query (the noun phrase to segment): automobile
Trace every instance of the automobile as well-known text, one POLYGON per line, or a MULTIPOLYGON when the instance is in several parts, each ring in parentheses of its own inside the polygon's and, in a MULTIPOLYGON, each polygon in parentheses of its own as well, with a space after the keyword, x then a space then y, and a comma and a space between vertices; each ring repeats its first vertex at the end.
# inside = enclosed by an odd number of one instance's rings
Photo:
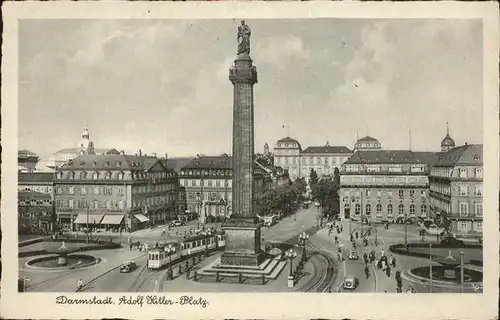
POLYGON ((361 219, 361 223, 364 224, 368 224, 368 219, 366 217, 362 217, 361 219))
POLYGON ((170 222, 170 226, 173 227, 184 226, 185 224, 185 222, 179 220, 175 220, 170 222))
POLYGON ((359 255, 358 255, 357 251, 351 249, 349 252, 348 257, 349 260, 357 260, 359 259, 359 255))
POLYGON ((305 203, 303 205, 303 209, 308 209, 309 208, 309 204, 305 203))
POLYGON ((438 228, 436 224, 431 224, 426 230, 427 233, 432 235, 441 234, 442 232, 443 231, 439 228, 438 228))
POLYGON ((426 229, 427 228, 432 224, 434 223, 433 219, 428 218, 424 220, 423 221, 423 225, 426 229))
POLYGON ((459 248, 464 247, 464 241, 461 240, 454 237, 448 236, 441 240, 441 244, 453 247, 455 247, 459 248))
POLYGON ((273 221, 265 221, 264 224, 265 227, 271 227, 273 225, 272 222, 273 221))
POLYGON ((125 261, 121 267, 120 268, 120 273, 128 273, 136 269, 137 267, 136 263, 133 261, 125 261))
POLYGON ((318 207, 320 207, 320 203, 319 202, 315 202, 315 206, 318 207))
POLYGON ((404 217, 398 217, 396 220, 396 224, 404 224, 405 222, 405 221, 404 217))
POLYGON ((343 284, 343 288, 346 289, 351 290, 355 290, 357 287, 359 283, 359 280, 354 276, 346 276, 344 279, 343 284))

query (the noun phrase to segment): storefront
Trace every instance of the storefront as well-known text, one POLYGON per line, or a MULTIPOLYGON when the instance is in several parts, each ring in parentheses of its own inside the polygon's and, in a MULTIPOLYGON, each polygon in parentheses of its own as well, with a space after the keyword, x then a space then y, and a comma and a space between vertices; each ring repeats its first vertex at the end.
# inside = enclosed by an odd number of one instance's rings
POLYGON ((87 229, 93 230, 96 229, 100 229, 102 228, 101 221, 103 220, 104 214, 98 213, 79 213, 73 223, 76 226, 76 230, 79 231, 87 229))
POLYGON ((111 230, 115 232, 120 232, 125 229, 124 216, 124 214, 106 214, 101 222, 101 225, 103 225, 106 231, 111 230))

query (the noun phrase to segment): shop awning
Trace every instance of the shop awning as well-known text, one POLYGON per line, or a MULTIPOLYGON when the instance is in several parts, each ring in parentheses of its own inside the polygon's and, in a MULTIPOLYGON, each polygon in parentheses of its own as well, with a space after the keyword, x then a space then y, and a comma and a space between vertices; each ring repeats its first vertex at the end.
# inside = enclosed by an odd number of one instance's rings
POLYGON ((138 219, 141 222, 145 222, 151 220, 145 216, 141 214, 137 214, 133 216, 138 219))
POLYGON ((123 220, 124 216, 123 214, 108 214, 104 216, 104 218, 101 222, 101 224, 106 224, 117 225, 121 224, 122 220, 123 220))
POLYGON ((88 214, 88 219, 86 213, 79 213, 77 217, 74 222, 76 224, 88 224, 86 223, 93 224, 99 224, 103 218, 104 214, 88 214))

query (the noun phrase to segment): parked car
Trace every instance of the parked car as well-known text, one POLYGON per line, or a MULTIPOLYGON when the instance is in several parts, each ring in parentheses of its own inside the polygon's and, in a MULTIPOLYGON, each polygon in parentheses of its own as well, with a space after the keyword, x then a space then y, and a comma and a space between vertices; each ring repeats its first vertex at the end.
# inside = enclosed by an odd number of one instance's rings
POLYGON ((354 276, 346 276, 344 279, 343 284, 343 288, 346 289, 351 290, 355 290, 359 284, 359 280, 354 276))
POLYGON ((175 220, 170 222, 170 226, 173 227, 184 226, 185 224, 185 222, 179 220, 175 220))
POLYGON ((136 269, 137 267, 136 263, 133 261, 125 261, 121 267, 120 268, 120 273, 128 273, 136 269))
POLYGON ((308 209, 309 208, 309 204, 305 203, 303 205, 303 209, 308 209))
POLYGON ((464 241, 461 240, 454 237, 448 236, 441 240, 441 244, 453 247, 461 248, 464 247, 464 241))
POLYGON ((405 222, 405 218, 403 217, 398 217, 396 220, 396 224, 404 224, 405 222))
POLYGON ((357 251, 351 249, 349 252, 348 257, 349 260, 357 260, 359 259, 359 255, 358 255, 357 251))

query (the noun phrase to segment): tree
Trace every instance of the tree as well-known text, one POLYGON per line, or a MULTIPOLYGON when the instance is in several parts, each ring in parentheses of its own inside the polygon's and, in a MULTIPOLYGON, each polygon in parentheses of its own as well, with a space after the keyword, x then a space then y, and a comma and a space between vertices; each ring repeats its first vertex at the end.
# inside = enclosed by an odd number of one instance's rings
POLYGON ((309 184, 312 190, 314 186, 318 183, 318 177, 316 171, 313 169, 310 170, 309 180, 309 184))
POLYGON ((303 201, 304 197, 305 192, 306 194, 307 188, 307 184, 304 178, 298 178, 293 182, 292 187, 295 188, 296 192, 298 196, 298 201, 303 201))
POLYGON ((327 178, 318 181, 312 188, 312 192, 313 196, 320 204, 323 208, 323 215, 333 217, 339 214, 339 208, 340 204, 338 192, 338 184, 335 183, 335 179, 327 178))

